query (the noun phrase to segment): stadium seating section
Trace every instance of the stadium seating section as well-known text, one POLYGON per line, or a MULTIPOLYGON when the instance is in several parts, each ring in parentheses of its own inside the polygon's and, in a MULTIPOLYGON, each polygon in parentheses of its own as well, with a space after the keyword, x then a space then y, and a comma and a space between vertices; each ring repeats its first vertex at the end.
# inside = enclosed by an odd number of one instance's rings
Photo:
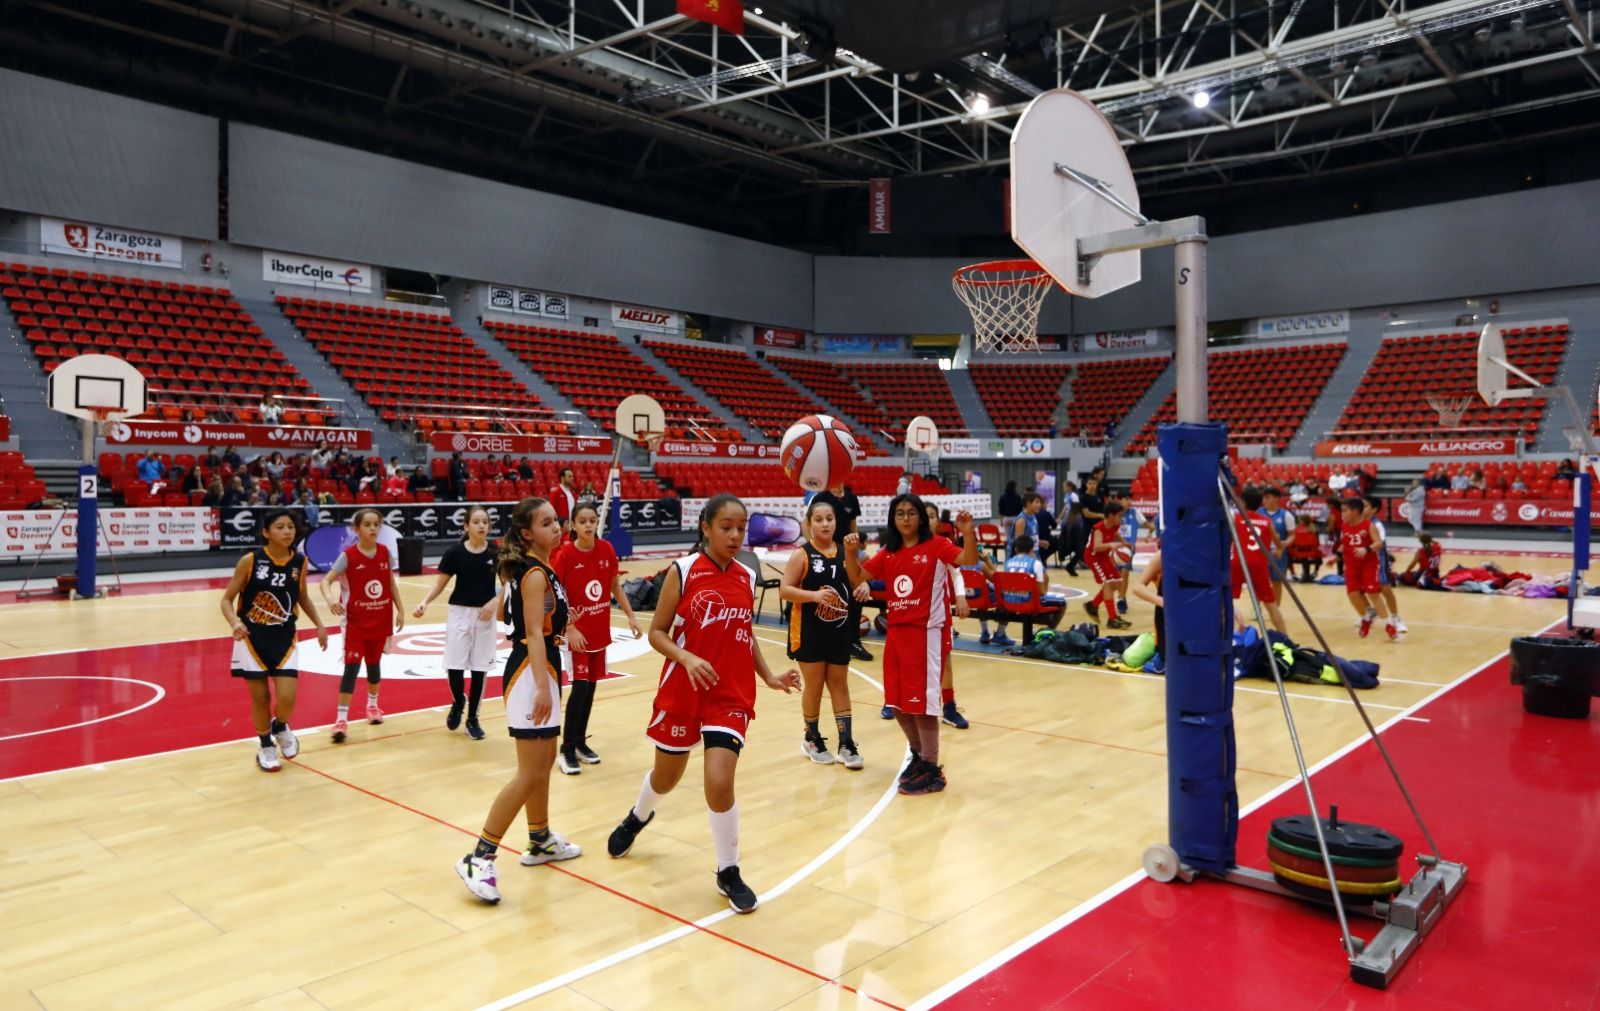
POLYGON ((1139 400, 1164 372, 1172 358, 1168 356, 1158 356, 1087 362, 1078 366, 1070 389, 1065 434, 1083 435, 1094 441, 1101 440, 1108 421, 1116 421, 1119 425, 1139 400))
POLYGON ((278 295, 275 300, 289 318, 386 423, 413 423, 418 431, 507 431, 528 434, 556 434, 569 429, 522 384, 453 323, 448 316, 430 312, 278 295))
MULTIPOLYGON (((681 497, 708 497, 726 490, 742 496, 795 498, 799 491, 776 463, 758 464, 657 460, 653 469, 661 477, 670 483, 681 497)), ((902 472, 898 467, 888 466, 858 465, 852 472, 848 485, 858 495, 892 495, 902 472)), ((947 490, 937 482, 921 476, 914 476, 913 491, 919 494, 944 494, 947 490)))
MULTIPOLYGON (((12 262, 0 271, 0 291, 44 370, 52 371, 61 361, 91 352, 116 354, 140 368, 147 377, 148 416, 167 421, 198 420, 222 410, 241 422, 258 421, 257 408, 264 394, 311 395, 311 385, 294 369, 226 289, 181 282, 119 276, 12 262)), ((320 414, 304 417, 297 411, 287 422, 321 424, 320 414)))
MULTIPOLYGON (((1286 451, 1317 396, 1321 392, 1347 349, 1344 343, 1335 343, 1213 352, 1208 355, 1210 419, 1229 423, 1231 444, 1268 444, 1281 453, 1286 451)), ((1155 441, 1158 426, 1176 420, 1176 394, 1170 394, 1128 447, 1129 455, 1142 455, 1155 441)))
POLYGON ((1044 435, 1060 402, 1059 389, 1072 369, 1070 365, 1057 362, 1039 362, 1027 364, 974 363, 969 364, 969 374, 1000 437, 1035 437, 1044 435))
MULTIPOLYGON (((1448 331, 1385 339, 1334 429, 1340 436, 1366 438, 1422 438, 1446 433, 1428 395, 1470 396, 1476 389, 1476 332, 1448 331)), ((1508 360, 1544 384, 1555 380, 1570 331, 1565 320, 1504 328, 1508 360)), ((1543 414, 1543 401, 1515 400, 1493 409, 1474 396, 1457 430, 1461 434, 1518 436, 1531 445, 1543 414)))
POLYGON ((853 427, 864 425, 874 432, 887 430, 890 426, 890 420, 876 403, 869 399, 840 366, 823 358, 803 358, 769 355, 767 360, 827 403, 853 427))
MULTIPOLYGON (((1347 472, 1350 467, 1325 463, 1315 464, 1271 464, 1258 457, 1241 457, 1232 460, 1230 465, 1234 474, 1241 483, 1276 487, 1286 490, 1297 482, 1315 482, 1324 487, 1335 471, 1347 472)), ((1131 485, 1133 497, 1140 501, 1156 499, 1159 495, 1158 460, 1150 459, 1143 463, 1131 485)))
POLYGON ((827 413, 820 403, 798 396, 793 389, 743 352, 709 347, 694 347, 662 341, 645 340, 643 345, 693 385, 698 387, 765 435, 775 440, 797 419, 807 413, 827 413))
POLYGON ((666 415, 668 438, 681 439, 711 438, 721 441, 743 442, 743 436, 634 355, 609 333, 485 320, 484 326, 524 362, 608 432, 614 428, 616 404, 631 394, 646 394, 659 401, 666 415))
MULTIPOLYGON (((574 488, 580 493, 589 485, 597 497, 604 494, 609 463, 601 461, 561 462, 546 460, 514 460, 517 465, 525 463, 535 473, 532 479, 521 478, 520 471, 508 477, 500 459, 465 459, 469 477, 466 488, 467 500, 506 501, 534 495, 548 497, 552 488, 558 484, 561 469, 572 466, 574 472, 574 488)), ((623 468, 621 475, 621 494, 624 499, 654 499, 662 495, 660 482, 646 480, 635 472, 623 468)), ((436 455, 431 462, 431 474, 439 483, 447 480, 449 460, 436 455)))
POLYGON ((1570 500, 1572 487, 1570 479, 1556 479, 1557 461, 1523 461, 1507 460, 1483 462, 1438 462, 1431 465, 1426 473, 1429 477, 1466 475, 1470 482, 1480 470, 1483 476, 1483 488, 1451 489, 1430 489, 1427 494, 1428 501, 1445 501, 1467 499, 1487 499, 1491 500, 1558 499, 1570 500))
POLYGON ((877 401, 890 422, 885 428, 896 443, 903 441, 906 424, 916 416, 925 415, 935 422, 942 436, 965 437, 968 431, 942 371, 934 362, 900 362, 896 363, 852 364, 847 367, 847 374, 877 401))
POLYGON ((43 482, 37 479, 31 466, 24 462, 23 453, 3 450, 0 454, 0 509, 19 509, 33 504, 47 497, 47 491, 43 482))

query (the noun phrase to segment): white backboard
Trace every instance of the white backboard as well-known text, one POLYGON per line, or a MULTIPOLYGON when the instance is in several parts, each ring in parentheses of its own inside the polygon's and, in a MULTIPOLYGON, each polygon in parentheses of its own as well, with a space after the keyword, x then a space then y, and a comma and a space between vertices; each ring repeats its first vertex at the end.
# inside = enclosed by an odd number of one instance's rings
POLYGON ((916 416, 908 423, 905 434, 905 444, 908 449, 918 452, 929 453, 937 451, 940 445, 940 436, 936 425, 928 416, 916 416))
POLYGON ((118 420, 143 414, 146 408, 146 378, 136 367, 121 358, 102 354, 87 354, 64 360, 49 374, 47 382, 47 404, 54 411, 85 419, 97 418, 97 411, 103 411, 106 420, 118 420))
POLYGON ((615 431, 620 435, 637 440, 642 439, 647 432, 659 434, 665 432, 665 417, 663 408, 655 399, 643 394, 635 394, 627 397, 618 403, 615 416, 615 431))

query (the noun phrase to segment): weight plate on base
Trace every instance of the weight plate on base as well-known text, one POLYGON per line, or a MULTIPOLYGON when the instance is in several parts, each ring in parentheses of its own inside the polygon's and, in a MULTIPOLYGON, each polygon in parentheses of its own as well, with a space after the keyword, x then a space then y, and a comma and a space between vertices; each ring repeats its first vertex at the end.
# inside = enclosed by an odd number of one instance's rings
POLYGON ((1171 882, 1178 877, 1180 866, 1178 856, 1171 846, 1163 844, 1156 844, 1147 848, 1143 855, 1143 869, 1152 880, 1163 883, 1171 882))

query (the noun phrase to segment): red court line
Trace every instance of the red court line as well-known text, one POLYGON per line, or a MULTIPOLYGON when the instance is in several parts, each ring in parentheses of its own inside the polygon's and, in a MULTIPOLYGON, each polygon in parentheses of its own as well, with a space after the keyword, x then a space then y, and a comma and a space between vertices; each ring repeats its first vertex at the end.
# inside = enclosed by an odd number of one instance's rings
MULTIPOLYGON (((558 872, 683 925, 689 927, 855 995, 897 1011, 906 1011, 903 1007, 864 992, 772 953, 696 923, 644 900, 555 864, 544 864, 548 869, 558 872)), ((291 767, 301 768, 379 801, 387 803, 475 839, 479 838, 479 834, 385 795, 358 785, 296 759, 286 763, 291 767)), ((517 855, 520 851, 502 844, 500 848, 507 853, 517 855)))

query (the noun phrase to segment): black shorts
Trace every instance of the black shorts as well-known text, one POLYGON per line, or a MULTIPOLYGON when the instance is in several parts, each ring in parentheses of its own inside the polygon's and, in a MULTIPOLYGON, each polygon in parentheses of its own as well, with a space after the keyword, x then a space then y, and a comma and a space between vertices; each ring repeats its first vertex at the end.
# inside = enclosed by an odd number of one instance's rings
POLYGON ((298 669, 262 670, 263 671, 234 669, 230 672, 232 677, 248 680, 264 680, 269 677, 275 677, 298 678, 298 669))
POLYGON ((823 663, 833 665, 847 665, 850 661, 850 642, 834 642, 812 645, 803 643, 799 650, 788 651, 789 658, 797 662, 806 663, 823 663))

